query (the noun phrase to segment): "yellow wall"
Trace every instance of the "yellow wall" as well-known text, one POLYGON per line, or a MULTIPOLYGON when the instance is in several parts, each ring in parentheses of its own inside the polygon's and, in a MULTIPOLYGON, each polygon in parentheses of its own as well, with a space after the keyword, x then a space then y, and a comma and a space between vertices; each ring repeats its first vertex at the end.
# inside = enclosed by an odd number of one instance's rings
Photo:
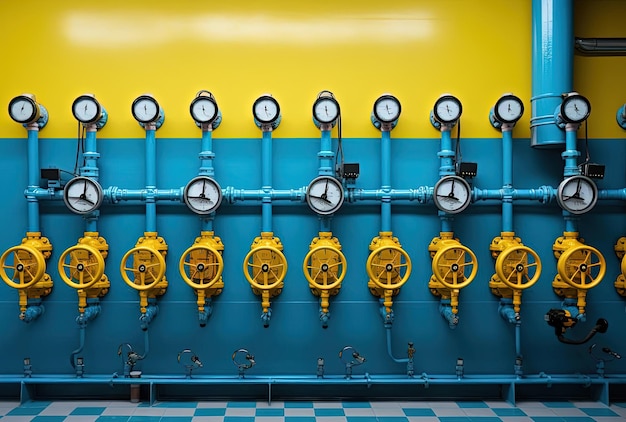
MULTIPOLYGON (((252 103, 262 93, 273 93, 282 107, 283 121, 275 137, 315 137, 319 133, 311 122, 311 106, 319 90, 333 90, 342 107, 344 137, 374 137, 378 133, 368 121, 374 100, 386 91, 397 96, 403 104, 402 116, 393 137, 437 137, 427 118, 437 96, 449 92, 463 100, 463 137, 495 137, 499 135, 487 122, 488 111, 502 93, 513 92, 523 99, 527 109, 515 136, 529 136, 531 81, 531 1, 398 0, 384 3, 371 0, 348 1, 322 0, 313 2, 237 0, 228 2, 200 2, 192 0, 111 1, 101 2, 32 0, 27 2, 0 2, 0 37, 3 41, 0 94, 0 137, 23 137, 23 129, 10 120, 6 108, 11 98, 24 92, 34 93, 50 112, 50 123, 42 132, 43 137, 75 137, 77 127, 70 110, 71 103, 80 94, 93 92, 110 114, 109 124, 99 134, 100 138, 141 137, 143 133, 130 114, 132 100, 142 93, 152 93, 165 110, 166 120, 158 135, 162 137, 196 137, 199 133, 188 112, 189 103, 199 89, 208 89, 214 93, 225 118, 215 137, 259 137, 251 116, 252 103)), ((617 97, 617 81, 575 78, 581 92, 593 99, 591 133, 598 136, 620 136, 621 130, 613 123, 609 130, 593 124, 598 110, 614 115, 617 105, 608 101, 597 107, 596 82, 612 96, 617 97)), ((577 6, 599 4, 617 8, 618 1, 577 2, 577 6)), ((597 63, 617 63, 617 59, 592 59, 595 74, 597 63)), ((577 65, 589 66, 578 58, 577 65)))

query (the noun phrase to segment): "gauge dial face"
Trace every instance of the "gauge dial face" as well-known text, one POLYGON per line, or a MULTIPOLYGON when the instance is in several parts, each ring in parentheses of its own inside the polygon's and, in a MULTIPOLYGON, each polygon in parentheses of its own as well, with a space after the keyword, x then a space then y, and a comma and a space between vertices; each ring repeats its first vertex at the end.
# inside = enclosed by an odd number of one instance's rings
POLYGON ((390 123, 395 121, 399 118, 401 111, 401 105, 398 99, 391 95, 383 95, 375 101, 373 110, 374 116, 378 121, 385 123, 390 123))
POLYGON ((73 103, 72 108, 72 112, 75 118, 82 123, 86 124, 95 123, 101 118, 102 110, 100 105, 92 95, 84 95, 77 98, 73 103))
POLYGON ((131 108, 133 116, 138 122, 143 123, 148 123, 155 122, 159 116, 159 112, 160 108, 157 102, 153 97, 146 95, 142 95, 134 100, 131 108))
POLYGON ((103 198, 103 193, 102 188, 98 182, 87 177, 78 176, 67 182, 64 188, 63 197, 66 206, 73 212, 79 214, 86 214, 95 211, 101 205, 103 198))
POLYGON ((339 105, 335 99, 331 98, 320 98, 315 101, 313 108, 313 115, 316 120, 321 123, 331 123, 335 121, 339 116, 339 105))
POLYGON ((455 97, 451 95, 442 95, 436 102, 433 111, 435 118, 440 122, 445 123, 449 123, 457 121, 460 117, 462 112, 462 105, 460 101, 455 97))
POLYGON ((597 199, 597 187, 591 179, 585 176, 579 175, 567 178, 561 182, 557 190, 557 201, 561 208, 573 214, 582 214, 588 212, 595 206, 597 199))
POLYGON ((213 212, 218 208, 221 203, 222 197, 222 191, 220 186, 213 178, 206 176, 198 176, 191 180, 184 189, 183 198, 186 204, 191 211, 197 214, 208 214, 213 212))
POLYGON ((447 213, 455 214, 461 212, 467 208, 471 201, 471 189, 467 181, 461 177, 452 175, 441 178, 434 186, 433 197, 434 202, 438 209, 447 213))
POLYGON ((11 118, 18 123, 31 123, 35 121, 39 118, 39 109, 37 104, 34 99, 26 95, 21 95, 12 99, 9 104, 9 113, 11 118))
POLYGON ((587 98, 578 94, 571 94, 564 99, 561 105, 561 116, 566 122, 573 123, 580 123, 587 119, 590 113, 590 104, 587 98))
POLYGON ((336 212, 341 206, 344 200, 344 196, 343 189, 339 181, 333 177, 329 176, 320 176, 312 180, 307 189, 306 198, 309 207, 315 212, 322 215, 327 215, 336 212))
POLYGON ((280 108, 278 102, 272 97, 268 95, 265 95, 260 97, 254 102, 253 107, 253 114, 255 119, 262 123, 272 123, 278 119, 280 112, 280 108))
POLYGON ((523 116, 524 108, 522 101, 516 96, 509 94, 501 97, 497 102, 494 108, 494 114, 499 121, 505 123, 515 123, 523 116))
POLYGON ((207 96, 199 96, 194 99, 191 103, 190 108, 190 112, 192 117, 196 122, 201 123, 212 123, 217 117, 218 113, 218 109, 215 100, 207 96))

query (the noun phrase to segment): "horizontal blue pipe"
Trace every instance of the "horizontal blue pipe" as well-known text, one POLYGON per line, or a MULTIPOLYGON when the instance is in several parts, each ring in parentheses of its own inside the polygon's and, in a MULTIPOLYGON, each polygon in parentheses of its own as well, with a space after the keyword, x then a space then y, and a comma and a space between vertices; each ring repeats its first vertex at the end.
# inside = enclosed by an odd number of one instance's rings
POLYGON ((261 189, 255 190, 235 189, 231 187, 227 187, 226 189, 223 189, 224 199, 230 203, 234 203, 238 201, 244 201, 248 200, 259 201, 269 197, 272 201, 277 200, 286 200, 300 202, 304 202, 305 200, 306 186, 298 189, 280 190, 273 189, 265 190, 261 189))
POLYGON ((172 189, 124 189, 113 186, 104 189, 104 197, 108 202, 117 203, 121 201, 136 200, 144 201, 149 198, 152 200, 159 200, 182 201, 184 188, 172 189))
POLYGON ((622 188, 620 189, 603 189, 598 191, 598 199, 605 200, 626 200, 626 188, 622 188))
POLYGON ((294 384, 321 384, 421 384, 458 385, 462 384, 477 385, 529 384, 534 385, 567 384, 601 384, 622 383, 626 381, 626 374, 617 374, 600 377, 596 374, 590 375, 560 374, 532 375, 519 378, 514 375, 467 375, 460 378, 452 374, 445 374, 431 375, 424 373, 411 378, 405 375, 374 375, 366 374, 354 374, 349 380, 343 375, 330 375, 320 379, 315 375, 246 376, 240 379, 236 374, 230 377, 194 374, 188 379, 184 374, 176 375, 144 375, 140 378, 113 377, 109 375, 85 375, 79 379, 73 375, 34 375, 28 379, 21 376, 0 376, 0 384, 22 383, 27 384, 294 384))
POLYGON ((381 189, 372 190, 360 189, 349 189, 347 193, 347 200, 350 202, 365 201, 369 200, 376 201, 380 201, 383 197, 388 196, 393 200, 416 200, 420 203, 427 203, 432 199, 433 187, 422 186, 415 189, 405 189, 401 190, 397 189, 392 189, 389 191, 385 191, 381 189))
POLYGON ((473 201, 484 200, 502 200, 505 196, 509 196, 514 200, 537 200, 543 203, 548 203, 556 198, 556 189, 549 186, 542 186, 535 189, 513 189, 509 190, 501 189, 482 189, 474 188, 472 193, 473 201))

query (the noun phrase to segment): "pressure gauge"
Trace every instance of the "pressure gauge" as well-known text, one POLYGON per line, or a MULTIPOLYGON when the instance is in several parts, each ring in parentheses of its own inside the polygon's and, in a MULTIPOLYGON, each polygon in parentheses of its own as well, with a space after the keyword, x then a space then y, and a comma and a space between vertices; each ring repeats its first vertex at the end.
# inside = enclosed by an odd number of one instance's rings
POLYGON ((35 123, 40 117, 40 106, 36 101, 35 96, 31 94, 23 94, 14 98, 10 101, 8 110, 11 118, 18 123, 25 124, 35 123))
POLYGON ((375 119, 382 123, 390 123, 395 121, 399 118, 401 111, 401 104, 397 98, 388 94, 386 94, 379 97, 374 103, 373 112, 375 119))
POLYGON ((456 97, 446 94, 439 97, 435 103, 433 110, 433 113, 435 120, 443 124, 447 124, 455 122, 459 119, 462 113, 462 104, 456 97))
POLYGON ((197 176, 188 183, 184 189, 183 198, 189 209, 194 213, 202 215, 212 213, 218 208, 221 203, 222 197, 222 191, 220 186, 213 178, 206 176, 197 176))
POLYGON ((72 105, 72 112, 75 118, 80 122, 84 124, 89 124, 96 123, 102 116, 102 107, 92 94, 84 94, 75 99, 72 105))
POLYGON ((256 120, 262 124, 270 124, 275 122, 279 118, 280 114, 280 107, 276 99, 275 99, 270 95, 264 95, 255 100, 253 107, 253 115, 256 120))
POLYGON ((140 123, 152 123, 157 121, 160 117, 161 111, 160 107, 158 103, 152 96, 148 95, 141 95, 134 100, 132 104, 131 110, 134 118, 140 123))
POLYGON ((581 175, 577 175, 565 179, 560 183, 557 192, 557 202, 561 208, 573 214, 583 214, 591 210, 596 204, 598 193, 597 187, 593 181, 586 176, 581 175))
POLYGON ((499 98, 494 107, 493 111, 496 118, 500 123, 511 124, 517 122, 522 117, 524 110, 523 102, 516 96, 511 94, 507 94, 499 98))
POLYGON ((327 91, 323 91, 316 100, 313 105, 313 116, 316 121, 322 124, 327 124, 335 122, 338 118, 340 114, 340 108, 338 103, 333 94, 327 91))
POLYGON ((461 177, 453 175, 442 177, 435 185, 433 192, 433 200, 438 209, 447 213, 454 214, 459 213, 467 208, 471 201, 471 188, 467 181, 461 177))
POLYGON ((207 91, 200 91, 192 101, 190 107, 190 112, 193 119, 200 124, 211 124, 218 118, 218 107, 215 99, 211 93, 207 91))
POLYGON ((567 95, 562 102, 560 108, 560 115, 565 122, 570 123, 581 123, 589 117, 591 105, 587 98, 575 92, 567 94, 567 95))
POLYGON ((79 176, 73 178, 67 182, 64 188, 63 197, 65 203, 69 210, 78 214, 88 214, 98 209, 102 202, 103 198, 103 192, 102 188, 98 182, 88 177, 79 176))
POLYGON ((322 215, 327 215, 336 212, 341 206, 344 200, 344 196, 343 189, 340 182, 332 176, 319 176, 311 181, 306 192, 306 199, 309 206, 315 213, 322 215))

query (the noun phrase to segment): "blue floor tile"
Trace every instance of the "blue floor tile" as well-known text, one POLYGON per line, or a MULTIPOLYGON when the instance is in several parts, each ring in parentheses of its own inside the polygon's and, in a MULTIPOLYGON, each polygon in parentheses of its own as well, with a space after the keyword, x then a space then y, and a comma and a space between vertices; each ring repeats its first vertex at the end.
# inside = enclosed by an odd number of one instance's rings
POLYGON ((37 415, 45 408, 43 407, 25 407, 21 406, 11 410, 11 411, 7 413, 7 416, 32 416, 37 415))
POLYGON ((472 422, 500 422, 503 420, 498 417, 490 416, 470 416, 469 419, 472 422))
POLYGON ((129 420, 130 416, 101 416, 96 419, 96 422, 126 422, 129 420))
POLYGON ((465 416, 451 416, 445 417, 441 416, 443 417, 439 417, 439 421, 446 422, 469 422, 471 421, 469 417, 465 416))
POLYGON ((233 408, 255 408, 256 406, 256 402, 228 402, 226 407, 233 408))
POLYGON ((285 422, 316 422, 316 418, 312 416, 289 416, 285 417, 285 422))
POLYGON ((77 407, 69 414, 73 416, 76 415, 101 415, 104 411, 107 408, 103 407, 77 407))
POLYGON ((377 417, 373 416, 349 416, 351 417, 346 417, 347 422, 378 422, 378 421, 377 417))
POLYGON ((64 416, 37 416, 32 419, 31 418, 31 422, 62 422, 64 421, 66 417, 64 416))
POLYGON ((558 421, 563 422, 565 418, 558 416, 535 416, 530 418, 535 422, 556 422, 558 421))
POLYGON ((428 408, 404 408, 403 410, 406 416, 413 417, 417 417, 417 416, 421 417, 428 416, 436 416, 432 409, 428 408))
POLYGON ((128 422, 158 422, 161 420, 161 416, 131 416, 128 420, 128 422))
POLYGON ((573 403, 569 402, 545 402, 543 403, 546 407, 553 408, 574 408, 575 406, 573 403))
POLYGON ((380 416, 376 418, 378 422, 408 422, 408 419, 405 417, 400 417, 390 416, 386 417, 382 416, 380 416))
POLYGON ((159 420, 162 422, 191 422, 193 421, 193 417, 183 416, 164 416, 159 420))
POLYGON ((255 417, 240 416, 227 416, 229 417, 224 417, 223 422, 253 422, 255 421, 255 417))
POLYGON ((566 422, 594 422, 594 419, 590 417, 580 416, 564 416, 563 415, 562 420, 566 422))
POLYGON ((289 402, 289 401, 284 403, 284 407, 287 408, 313 408, 313 402, 289 402))
POLYGON ((196 408, 197 406, 197 402, 159 402, 152 406, 155 407, 176 408, 196 408))
POLYGON ((344 416, 344 413, 343 409, 339 408, 316 408, 315 410, 314 408, 315 416, 344 416))
POLYGON ((259 417, 264 416, 284 416, 284 409, 280 408, 257 408, 256 411, 255 416, 259 417))
POLYGON ((194 416, 225 416, 226 409, 224 408, 199 408, 194 411, 194 416))

